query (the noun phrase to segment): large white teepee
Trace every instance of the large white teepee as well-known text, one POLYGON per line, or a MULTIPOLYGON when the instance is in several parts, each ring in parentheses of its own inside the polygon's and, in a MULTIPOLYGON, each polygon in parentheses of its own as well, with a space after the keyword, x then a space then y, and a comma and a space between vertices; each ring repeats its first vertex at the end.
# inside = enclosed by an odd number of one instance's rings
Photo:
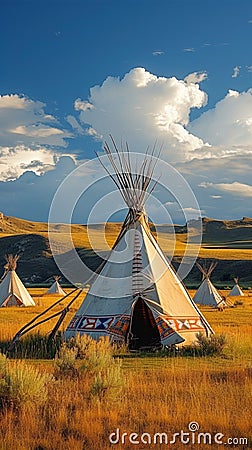
POLYGON ((212 283, 210 279, 211 274, 216 266, 216 263, 211 263, 208 269, 206 267, 202 267, 199 263, 196 263, 198 268, 202 272, 203 276, 203 280, 200 286, 194 296, 194 302, 201 305, 207 305, 215 307, 220 308, 226 307, 227 305, 225 301, 218 292, 214 285, 212 283))
POLYGON ((244 296, 244 294, 241 289, 238 283, 238 278, 234 278, 235 284, 232 289, 228 295, 229 296, 244 296))
POLYGON ((5 270, 5 273, 2 281, 0 285, 0 307, 9 306, 34 306, 35 303, 27 290, 18 276, 15 272, 18 258, 18 256, 8 255, 5 257, 8 263, 4 266, 5 270))
POLYGON ((144 203, 156 185, 152 179, 155 164, 153 154, 146 155, 140 168, 132 172, 132 162, 128 149, 121 154, 113 141, 115 151, 113 154, 106 143, 105 150, 113 170, 113 174, 108 172, 120 191, 129 209, 120 233, 108 257, 90 284, 90 289, 78 311, 67 327, 66 334, 67 339, 77 333, 85 333, 97 339, 101 336, 109 335, 113 341, 126 342, 131 350, 183 343, 188 344, 195 341, 197 333, 210 334, 212 330, 189 295, 173 269, 166 259, 151 233, 144 209, 144 203))
POLYGON ((47 291, 46 293, 49 294, 53 294, 66 295, 65 291, 62 288, 59 283, 60 276, 54 276, 55 281, 52 285, 47 291))

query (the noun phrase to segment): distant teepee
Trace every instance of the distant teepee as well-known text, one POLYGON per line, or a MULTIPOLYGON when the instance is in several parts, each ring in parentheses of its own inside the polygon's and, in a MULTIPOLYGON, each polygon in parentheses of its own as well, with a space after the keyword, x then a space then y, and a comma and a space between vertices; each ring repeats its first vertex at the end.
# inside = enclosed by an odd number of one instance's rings
POLYGON ((34 306, 35 304, 32 298, 15 271, 19 257, 18 255, 6 255, 5 258, 7 262, 4 267, 5 268, 5 272, 2 278, 2 281, 0 285, 0 307, 9 306, 34 306))
POLYGON ((197 263, 196 262, 197 267, 201 271, 203 275, 203 279, 201 284, 194 296, 194 302, 201 305, 206 305, 221 308, 228 306, 212 283, 210 277, 213 271, 217 264, 218 263, 211 263, 209 268, 204 267, 197 263))
POLYGON ((107 260, 101 266, 98 273, 91 282, 89 291, 79 309, 67 328, 66 333, 67 338, 79 333, 89 335, 98 340, 101 336, 109 336, 112 340, 126 343, 130 350, 136 350, 157 347, 161 345, 188 344, 195 342, 198 333, 209 334, 213 332, 206 320, 190 297, 186 289, 171 265, 167 260, 157 242, 151 233, 144 206, 146 201, 156 184, 152 178, 155 165, 155 160, 153 153, 145 155, 142 165, 134 165, 128 148, 120 152, 113 141, 114 153, 106 144, 105 149, 110 166, 110 171, 101 160, 102 165, 116 185, 129 209, 120 233, 113 247, 107 260))
POLYGON ((47 291, 46 293, 49 294, 53 294, 66 295, 65 291, 62 288, 59 283, 60 276, 54 276, 54 278, 55 282, 52 285, 47 291))
POLYGON ((236 278, 234 278, 235 284, 232 289, 228 295, 229 296, 244 296, 244 294, 241 289, 238 283, 238 277, 236 278))

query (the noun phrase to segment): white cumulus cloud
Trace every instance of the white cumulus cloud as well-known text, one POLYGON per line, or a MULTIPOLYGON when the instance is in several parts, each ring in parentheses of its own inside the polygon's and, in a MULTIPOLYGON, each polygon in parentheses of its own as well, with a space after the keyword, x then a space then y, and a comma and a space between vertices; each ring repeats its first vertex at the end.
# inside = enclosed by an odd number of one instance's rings
POLYGON ((87 101, 83 101, 79 98, 75 100, 74 105, 75 109, 78 111, 86 111, 92 109, 93 109, 93 105, 89 102, 87 101))
POLYGON ((190 113, 192 108, 200 108, 207 103, 207 94, 201 90, 198 84, 204 75, 199 75, 197 84, 195 73, 191 78, 193 82, 187 82, 183 80, 179 80, 174 77, 170 78, 156 76, 142 68, 134 68, 121 79, 109 76, 101 86, 96 86, 90 89, 90 96, 87 102, 76 99, 75 106, 76 110, 80 111, 80 119, 83 124, 89 124, 91 130, 89 134, 100 137, 105 141, 110 133, 118 143, 126 140, 135 151, 145 151, 146 147, 157 141, 160 145, 163 144, 163 157, 171 161, 182 160, 187 158, 189 152, 204 145, 202 140, 185 129, 189 122, 190 113))
POLYGON ((193 133, 209 144, 217 146, 248 146, 251 150, 252 140, 252 89, 250 89, 246 92, 239 93, 230 89, 225 98, 218 102, 214 108, 204 113, 197 119, 190 123, 188 127, 189 131, 193 133))
POLYGON ((52 151, 46 148, 41 147, 35 150, 26 147, 22 145, 14 147, 0 147, 0 181, 13 180, 21 176, 24 172, 28 170, 32 170, 35 174, 40 175, 47 171, 52 169, 59 157, 52 151))
POLYGON ((185 77, 184 81, 188 83, 195 83, 193 84, 199 83, 207 79, 207 73, 205 72, 194 72, 185 77))
POLYGON ((65 147, 67 146, 66 138, 70 138, 71 134, 63 129, 55 118, 44 111, 45 104, 41 102, 32 100, 31 99, 14 94, 10 95, 0 96, 0 146, 9 146, 13 147, 22 144, 28 146, 38 146, 45 145, 65 147))
POLYGON ((15 94, 6 95, 0 96, 0 180, 12 180, 18 178, 27 170, 32 170, 35 174, 40 175, 48 170, 51 170, 55 163, 55 154, 67 146, 67 138, 72 137, 71 133, 63 129, 59 122, 52 115, 45 112, 45 104, 39 101, 35 101, 23 96, 15 94))
POLYGON ((244 197, 252 197, 252 187, 251 185, 242 183, 236 181, 232 183, 219 183, 203 182, 198 186, 200 187, 207 188, 209 187, 214 188, 218 190, 226 192, 230 194, 239 196, 244 197))
MULTIPOLYGON (((1 209, 4 214, 39 221, 47 221, 51 202, 55 192, 62 181, 75 167, 75 163, 71 157, 61 156, 55 163, 55 165, 51 166, 49 171, 45 171, 38 176, 34 171, 38 166, 42 167, 40 161, 34 161, 29 164, 27 163, 21 176, 13 181, 9 180, 0 181, 1 203, 1 209)), ((58 206, 64 209, 64 204, 58 206)))

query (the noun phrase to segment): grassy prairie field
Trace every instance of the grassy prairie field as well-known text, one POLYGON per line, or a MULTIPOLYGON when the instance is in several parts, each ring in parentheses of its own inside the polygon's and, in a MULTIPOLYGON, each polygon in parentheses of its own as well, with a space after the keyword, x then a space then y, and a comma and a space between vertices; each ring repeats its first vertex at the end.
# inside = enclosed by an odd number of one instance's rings
MULTIPOLYGON (((222 312, 203 306, 202 311, 216 333, 225 335, 227 342, 223 355, 216 357, 167 357, 155 355, 139 356, 122 354, 120 358, 121 363, 120 376, 122 383, 120 388, 115 389, 114 395, 94 396, 90 387, 94 381, 93 377, 58 377, 50 388, 47 400, 41 405, 31 402, 17 411, 13 408, 0 411, 0 450, 105 450, 113 448, 131 450, 132 448, 155 449, 174 448, 180 450, 184 448, 201 450, 222 448, 223 444, 197 442, 199 432, 209 433, 212 440, 216 433, 223 433, 223 443, 229 439, 251 438, 252 344, 252 291, 246 291, 246 296, 242 298, 242 304, 222 312), (185 446, 177 435, 176 442, 170 445, 153 441, 155 433, 165 432, 172 441, 173 434, 181 431, 189 432, 189 441, 185 446), (109 443, 109 437, 116 429, 120 430, 119 442, 114 444, 109 443), (144 439, 137 445, 130 442, 129 434, 135 432, 144 439), (187 426, 191 422, 197 422, 200 427, 198 432, 192 433, 187 426), (122 439, 122 433, 127 433, 122 439)), ((11 338, 20 328, 59 297, 44 295, 45 289, 31 289, 30 292, 36 303, 36 307, 26 308, 0 308, 0 341, 11 338)), ((35 368, 41 373, 50 373, 55 375, 55 362, 51 360, 29 360, 25 363, 35 368)), ((252 448, 251 440, 246 443, 234 440, 237 445, 224 445, 229 448, 252 448)), ((72 307, 69 316, 73 315, 83 298, 83 294, 72 307)), ((46 323, 39 328, 42 334, 50 330, 53 324, 46 323)), ((63 306, 57 305, 56 312, 63 306)), ((16 361, 10 360, 10 364, 14 365, 16 361)))

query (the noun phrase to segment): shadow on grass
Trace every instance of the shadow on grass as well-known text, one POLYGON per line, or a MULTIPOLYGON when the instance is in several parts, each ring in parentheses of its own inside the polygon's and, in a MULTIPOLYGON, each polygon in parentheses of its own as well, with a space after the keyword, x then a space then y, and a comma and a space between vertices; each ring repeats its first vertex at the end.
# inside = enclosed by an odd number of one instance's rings
MULTIPOLYGON (((121 349, 113 345, 113 356, 117 358, 152 357, 196 357, 225 356, 224 351, 226 344, 226 339, 224 335, 211 335, 210 337, 206 337, 201 334, 197 335, 197 342, 193 345, 182 347, 164 347, 160 350, 152 352, 140 351, 132 353, 128 351, 125 346, 121 349)), ((4 354, 10 358, 29 359, 54 359, 58 354, 65 340, 62 332, 58 332, 54 338, 50 340, 49 335, 43 335, 39 333, 26 335, 12 345, 12 340, 0 341, 0 353, 4 354)), ((77 341, 82 341, 87 337, 86 336, 77 336, 65 345, 70 346, 77 345, 77 341)))
POLYGON ((60 348, 64 340, 62 332, 58 332, 54 339, 49 339, 49 336, 38 333, 34 334, 30 334, 26 336, 15 342, 13 346, 11 340, 4 340, 0 341, 0 352, 4 354, 10 358, 29 359, 54 359, 60 348))

